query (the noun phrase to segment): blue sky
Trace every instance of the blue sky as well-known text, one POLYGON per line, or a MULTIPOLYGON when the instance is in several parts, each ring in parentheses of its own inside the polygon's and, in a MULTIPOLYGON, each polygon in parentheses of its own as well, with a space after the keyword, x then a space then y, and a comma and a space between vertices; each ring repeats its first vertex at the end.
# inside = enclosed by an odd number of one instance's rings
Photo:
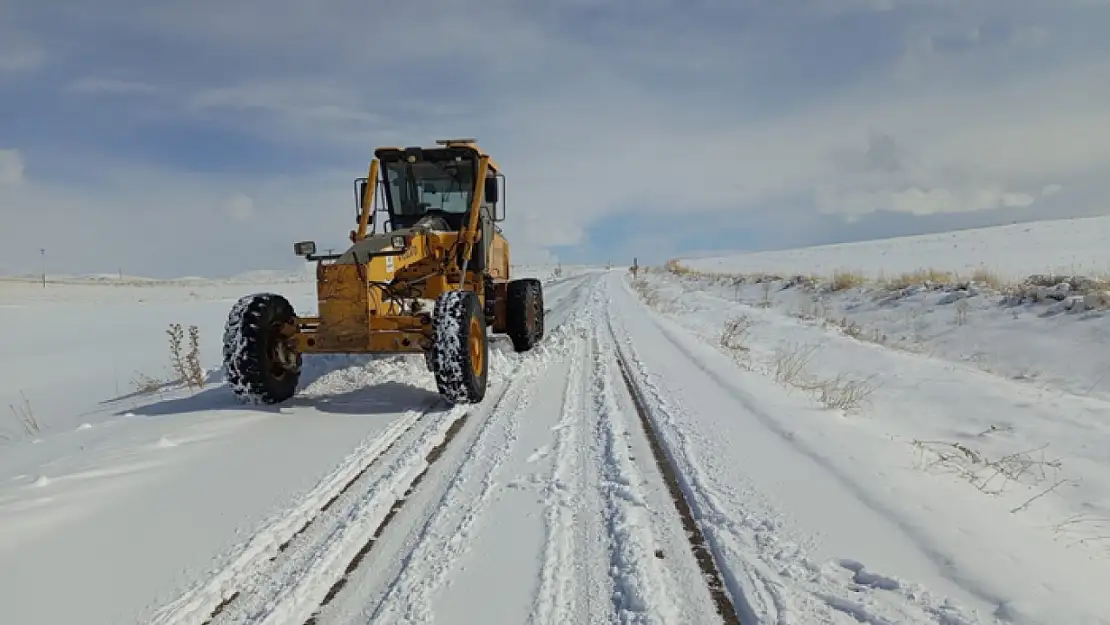
POLYGON ((1023 220, 1110 212, 1110 41, 1110 3, 1094 0, 797 0, 786 2, 739 0, 598 0, 383 3, 329 0, 306 4, 284 0, 139 1, 7 0, 0 16, 0 272, 36 271, 42 246, 53 271, 177 275, 227 275, 254 268, 298 268, 291 242, 312 237, 323 247, 340 247, 353 222, 351 179, 363 175, 375 145, 422 144, 447 136, 474 136, 502 163, 508 177, 509 221, 504 225, 518 262, 658 262, 677 254, 730 249, 768 249, 1023 220))

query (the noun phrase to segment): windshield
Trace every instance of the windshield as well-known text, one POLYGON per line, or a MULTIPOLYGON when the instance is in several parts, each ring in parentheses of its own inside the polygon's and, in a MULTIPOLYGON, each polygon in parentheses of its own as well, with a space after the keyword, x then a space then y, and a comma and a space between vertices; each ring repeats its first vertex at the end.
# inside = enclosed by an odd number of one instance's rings
POLYGON ((412 164, 399 161, 385 163, 385 167, 391 211, 398 215, 420 215, 432 209, 456 214, 466 213, 472 200, 474 173, 474 162, 438 161, 424 161, 412 164))

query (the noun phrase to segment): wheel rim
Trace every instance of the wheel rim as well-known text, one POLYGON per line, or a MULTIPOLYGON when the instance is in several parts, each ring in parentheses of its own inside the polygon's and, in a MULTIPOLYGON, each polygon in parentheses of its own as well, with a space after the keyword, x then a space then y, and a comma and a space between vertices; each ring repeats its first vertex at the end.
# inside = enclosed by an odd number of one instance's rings
POLYGON ((287 371, 286 363, 288 358, 287 349, 280 333, 279 328, 274 328, 271 335, 270 362, 270 373, 276 379, 282 379, 285 375, 287 371))
POLYGON ((479 321, 476 317, 472 317, 469 324, 469 344, 470 358, 474 375, 480 375, 483 370, 484 362, 484 354, 482 348, 484 339, 479 321))

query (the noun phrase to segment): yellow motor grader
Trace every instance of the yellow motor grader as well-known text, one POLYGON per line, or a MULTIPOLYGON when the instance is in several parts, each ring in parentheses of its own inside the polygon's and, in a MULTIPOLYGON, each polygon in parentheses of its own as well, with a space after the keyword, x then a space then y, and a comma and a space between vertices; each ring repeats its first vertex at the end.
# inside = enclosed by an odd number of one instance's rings
POLYGON ((258 293, 241 298, 231 309, 224 333, 223 358, 227 382, 241 400, 253 403, 277 404, 291 398, 297 390, 303 354, 346 353, 370 354, 397 353, 423 354, 442 397, 450 403, 478 403, 485 397, 489 362, 488 331, 508 335, 516 351, 528 351, 544 337, 544 309, 542 284, 534 278, 510 279, 510 248, 498 225, 505 216, 505 177, 496 163, 470 139, 437 140, 435 147, 383 147, 375 150, 368 177, 354 180, 357 228, 350 233, 350 245, 343 253, 318 255, 314 241, 295 242, 294 253, 316 263, 317 315, 298 316, 287 298, 275 293, 258 293), (387 219, 378 232, 378 216, 387 219))

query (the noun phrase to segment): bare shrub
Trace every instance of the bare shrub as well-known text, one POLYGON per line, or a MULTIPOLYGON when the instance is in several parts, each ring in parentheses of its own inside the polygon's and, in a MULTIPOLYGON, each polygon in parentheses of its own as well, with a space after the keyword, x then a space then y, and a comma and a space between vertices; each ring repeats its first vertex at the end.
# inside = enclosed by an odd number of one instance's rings
POLYGON ((665 270, 675 275, 680 276, 690 275, 695 273, 694 271, 684 266, 676 259, 669 259, 664 266, 665 270))
POLYGON ((876 389, 873 376, 863 380, 852 379, 842 373, 832 379, 820 383, 818 389, 818 398, 821 403, 829 408, 842 410, 846 413, 854 413, 860 411, 868 398, 876 389))
POLYGON ((779 347, 775 350, 772 363, 774 371, 774 378, 778 383, 795 386, 804 381, 804 377, 806 368, 812 360, 818 348, 816 345, 800 346, 793 344, 779 347))
POLYGON ((1077 514, 1067 518, 1053 528, 1054 533, 1059 534, 1067 533, 1083 536, 1075 539, 1075 543, 1081 545, 1092 543, 1103 543, 1110 546, 1110 518, 1096 516, 1088 514, 1077 514))
POLYGON ((722 330, 719 340, 719 344, 727 349, 747 351, 749 349, 745 345, 745 340, 752 324, 751 320, 745 316, 741 316, 728 319, 725 324, 722 330))
POLYGON ((649 306, 654 307, 658 304, 658 294, 647 282, 644 278, 639 277, 631 280, 631 285, 633 288, 649 306))
POLYGON ((23 400, 19 406, 9 404, 10 409, 27 436, 36 436, 41 432, 41 428, 34 413, 30 402, 21 390, 20 395, 23 400))
POLYGON ((956 317, 955 322, 957 326, 964 326, 967 322, 968 316, 970 309, 970 305, 967 299, 960 299, 956 305, 956 317))
POLYGON ((850 320, 846 317, 843 317, 834 324, 841 328, 845 335, 858 339, 863 335, 863 328, 858 324, 850 320))
POLYGON ((846 414, 859 412, 870 396, 877 388, 873 376, 865 379, 857 379, 845 373, 840 373, 830 379, 820 379, 812 376, 806 371, 820 346, 815 345, 801 346, 795 345, 788 345, 777 348, 772 363, 775 381, 783 385, 792 387, 813 395, 816 400, 827 408, 843 410, 846 414))
POLYGON ((199 353, 199 331, 196 326, 189 326, 189 347, 187 352, 183 351, 184 330, 181 324, 174 323, 167 329, 167 333, 170 338, 170 351, 171 369, 176 377, 176 380, 190 387, 203 388, 205 377, 203 369, 200 364, 199 353))
POLYGON ((758 306, 762 308, 770 308, 772 304, 770 298, 771 282, 763 282, 761 285, 762 296, 758 306))
POLYGON ((185 364, 187 375, 186 381, 192 387, 203 388, 205 381, 205 373, 200 361, 199 330, 195 325, 189 327, 189 350, 186 355, 185 364))
POLYGON ((925 470, 940 469, 951 472, 968 481, 980 491, 989 495, 1000 495, 1010 483, 1033 485, 1049 484, 1020 505, 1011 509, 1011 514, 1025 510, 1035 501, 1049 494, 1071 480, 1057 477, 1063 465, 1059 459, 1047 459, 1044 454, 1047 444, 1033 449, 1007 454, 996 459, 992 459, 962 443, 956 442, 914 440, 913 446, 923 454, 930 454, 933 459, 922 464, 925 470))

